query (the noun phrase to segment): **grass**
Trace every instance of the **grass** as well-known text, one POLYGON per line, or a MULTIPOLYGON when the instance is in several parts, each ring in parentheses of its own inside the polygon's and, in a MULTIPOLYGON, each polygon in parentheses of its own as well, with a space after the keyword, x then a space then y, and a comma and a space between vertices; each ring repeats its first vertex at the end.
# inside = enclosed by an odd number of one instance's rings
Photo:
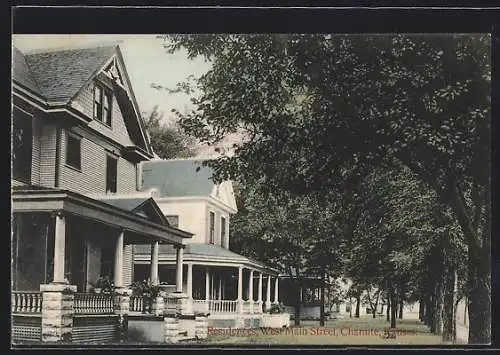
POLYGON ((279 329, 236 329, 228 330, 218 329, 210 331, 207 343, 230 344, 299 345, 434 345, 445 344, 439 336, 431 334, 427 326, 414 319, 397 320, 394 338, 388 338, 387 333, 389 326, 384 317, 373 318, 369 316, 359 318, 352 318, 332 320, 327 321, 325 327, 320 327, 318 321, 302 321, 300 327, 295 327, 279 329))

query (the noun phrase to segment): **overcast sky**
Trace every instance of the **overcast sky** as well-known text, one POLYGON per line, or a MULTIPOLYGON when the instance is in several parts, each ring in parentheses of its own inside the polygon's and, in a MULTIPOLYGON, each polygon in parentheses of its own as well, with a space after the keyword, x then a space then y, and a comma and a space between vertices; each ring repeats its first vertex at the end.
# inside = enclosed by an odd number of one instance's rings
POLYGON ((183 80, 192 74, 198 76, 209 69, 209 64, 202 59, 188 60, 185 53, 179 52, 172 55, 167 53, 163 46, 163 40, 156 38, 156 35, 106 35, 13 35, 12 44, 23 52, 36 51, 48 48, 63 48, 86 47, 98 45, 119 44, 123 54, 127 71, 129 75, 141 111, 145 112, 149 111, 157 104, 163 112, 166 118, 171 117, 171 109, 176 108, 182 112, 185 107, 191 107, 188 96, 180 94, 169 94, 165 91, 161 91, 151 88, 151 84, 154 83, 173 88, 176 83, 183 80))

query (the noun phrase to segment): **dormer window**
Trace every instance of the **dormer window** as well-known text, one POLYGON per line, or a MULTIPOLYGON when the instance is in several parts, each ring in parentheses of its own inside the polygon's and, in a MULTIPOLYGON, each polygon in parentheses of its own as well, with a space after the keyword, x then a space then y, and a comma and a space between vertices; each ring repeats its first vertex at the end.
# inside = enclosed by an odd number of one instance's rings
POLYGON ((99 121, 111 127, 112 121, 112 92, 108 89, 102 86, 96 84, 94 87, 94 119, 99 121))

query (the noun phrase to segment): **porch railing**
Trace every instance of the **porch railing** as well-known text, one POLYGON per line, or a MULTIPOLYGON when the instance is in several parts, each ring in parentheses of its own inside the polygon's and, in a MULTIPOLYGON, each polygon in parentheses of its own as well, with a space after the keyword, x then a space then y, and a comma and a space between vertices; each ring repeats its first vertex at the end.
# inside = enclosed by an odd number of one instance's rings
POLYGON ((79 293, 75 293, 74 298, 74 312, 77 314, 110 314, 114 313, 113 295, 103 294, 79 293))
POLYGON ((235 300, 209 300, 209 312, 214 313, 229 313, 236 312, 237 310, 237 301, 235 300))
POLYGON ((254 301, 253 304, 253 313, 262 313, 262 307, 259 301, 254 301))
POLYGON ((33 291, 12 291, 12 298, 11 313, 41 313, 42 307, 42 296, 41 292, 33 291))
POLYGON ((207 312, 209 309, 208 302, 210 301, 204 300, 197 300, 193 299, 193 311, 196 312, 207 312))
POLYGON ((244 299, 242 306, 242 311, 245 313, 250 313, 250 301, 245 301, 244 299))
POLYGON ((166 311, 175 312, 177 309, 177 302, 178 302, 177 298, 171 298, 168 297, 164 298, 164 308, 166 311))
POLYGON ((143 311, 144 303, 144 298, 142 297, 133 296, 131 297, 130 298, 129 311, 132 312, 141 312, 143 311))

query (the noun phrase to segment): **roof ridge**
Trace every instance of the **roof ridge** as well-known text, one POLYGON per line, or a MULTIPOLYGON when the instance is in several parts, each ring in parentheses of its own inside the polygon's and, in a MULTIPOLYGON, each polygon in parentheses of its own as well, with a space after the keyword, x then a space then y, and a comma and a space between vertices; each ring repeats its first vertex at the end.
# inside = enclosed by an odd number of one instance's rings
POLYGON ((164 159, 160 159, 150 160, 144 163, 166 162, 179 161, 197 161, 212 160, 211 158, 203 157, 187 157, 185 158, 176 158, 164 159))
POLYGON ((79 46, 75 47, 67 46, 56 47, 44 48, 34 49, 24 52, 20 51, 26 56, 28 56, 48 53, 69 52, 73 51, 82 50, 100 49, 109 48, 115 48, 120 45, 117 43, 115 44, 101 44, 97 45, 79 46))

